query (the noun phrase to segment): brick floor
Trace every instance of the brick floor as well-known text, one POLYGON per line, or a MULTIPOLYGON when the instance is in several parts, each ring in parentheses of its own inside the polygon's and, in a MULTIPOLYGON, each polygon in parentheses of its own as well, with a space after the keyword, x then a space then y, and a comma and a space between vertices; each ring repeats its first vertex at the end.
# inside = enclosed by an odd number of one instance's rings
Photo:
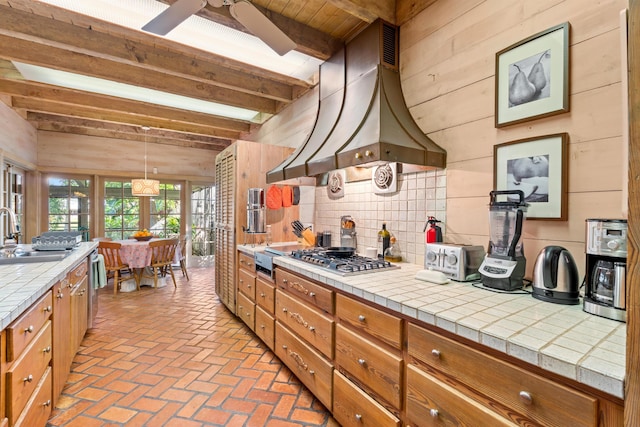
POLYGON ((100 291, 99 302, 100 307, 95 327, 88 332, 74 361, 68 381, 48 423, 48 427, 66 426, 93 427, 122 426, 133 427, 286 426, 290 427, 339 426, 326 410, 257 337, 221 304, 214 291, 214 270, 204 268, 189 268, 190 282, 177 272, 178 289, 170 285, 157 289, 145 287, 138 291, 113 295, 111 284, 100 291))

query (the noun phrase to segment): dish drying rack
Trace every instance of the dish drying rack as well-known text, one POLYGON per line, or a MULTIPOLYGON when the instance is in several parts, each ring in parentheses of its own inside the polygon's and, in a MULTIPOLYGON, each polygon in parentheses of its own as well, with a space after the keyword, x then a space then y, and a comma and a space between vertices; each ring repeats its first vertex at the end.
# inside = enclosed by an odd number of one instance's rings
POLYGON ((37 236, 32 238, 32 249, 39 251, 57 251, 71 249, 77 246, 82 240, 82 232, 46 232, 39 236, 37 236))

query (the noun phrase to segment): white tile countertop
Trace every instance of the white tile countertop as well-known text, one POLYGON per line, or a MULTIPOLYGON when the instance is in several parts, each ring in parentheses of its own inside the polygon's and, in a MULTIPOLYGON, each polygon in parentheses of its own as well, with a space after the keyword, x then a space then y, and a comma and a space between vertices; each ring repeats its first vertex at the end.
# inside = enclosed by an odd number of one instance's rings
MULTIPOLYGON (((581 304, 569 306, 540 301, 527 294, 494 292, 477 287, 470 283, 454 282, 440 285, 415 279, 415 274, 424 267, 408 263, 399 263, 399 269, 349 276, 341 276, 320 267, 287 257, 274 257, 274 263, 312 279, 448 331, 505 353, 546 370, 571 379, 620 398, 624 398, 626 324, 585 313, 581 304)), ((237 249, 251 254, 265 247, 240 245, 237 249)))
MULTIPOLYGON (((43 262, 34 262, 19 264, 0 265, 0 313, 0 331, 4 329, 51 288, 57 281, 63 279, 69 271, 91 252, 99 244, 95 242, 83 242, 61 261, 43 262)), ((30 245, 21 245, 27 247, 30 245)))

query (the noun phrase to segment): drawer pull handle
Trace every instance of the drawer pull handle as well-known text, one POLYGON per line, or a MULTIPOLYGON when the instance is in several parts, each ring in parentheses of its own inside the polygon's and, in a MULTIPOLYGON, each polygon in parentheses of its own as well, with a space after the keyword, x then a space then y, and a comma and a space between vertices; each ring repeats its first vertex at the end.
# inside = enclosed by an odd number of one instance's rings
POLYGON ((56 296, 57 299, 62 299, 64 295, 62 292, 59 292, 56 296))
POLYGON ((431 352, 432 355, 436 358, 440 358, 440 351, 436 349, 433 349, 431 352))
POLYGON ((361 314, 361 315, 358 316, 358 320, 361 322, 364 322, 366 318, 365 317, 365 316, 361 314))
POLYGON ((263 325, 260 325, 260 327, 263 331, 265 329, 265 325, 261 324, 263 325))
POLYGON ((263 298, 266 296, 265 293, 261 292, 260 296, 263 298))
POLYGON ((52 347, 48 346, 44 348, 43 351, 44 353, 48 353, 51 352, 51 348, 52 347))
POLYGON ((48 306, 44 308, 44 312, 50 312, 52 311, 52 307, 50 306, 48 306))
POLYGON ((31 375, 28 375, 28 377, 23 378, 23 382, 29 382, 29 383, 33 381, 33 375, 29 374, 31 375))
POLYGON ((23 330, 25 331, 23 332, 28 333, 33 333, 34 329, 33 325, 31 325, 23 330))
POLYGON ((287 345, 282 345, 282 348, 286 350, 288 348, 287 345))
POLYGON ((287 311, 288 311, 286 307, 283 307, 282 310, 285 314, 287 311))
POLYGON ((360 414, 355 414, 355 419, 360 422, 362 421, 362 415, 360 414))
POLYGON ((44 405, 42 406, 47 407, 51 405, 51 400, 48 400, 42 404, 44 405))
POLYGON ((364 366, 366 364, 366 360, 361 358, 359 359, 358 360, 358 364, 361 364, 359 365, 364 366))
POLYGON ((249 284, 247 284, 247 288, 250 289, 251 289, 251 285, 249 284))
POLYGON ((313 370, 309 370, 309 374, 311 375, 315 375, 315 371, 313 370))
POLYGON ((310 325, 309 329, 311 332, 315 332, 315 327, 311 326, 310 325))
POLYGON ((282 280, 283 284, 287 284, 288 282, 288 280, 286 279, 284 279, 282 280))
POLYGON ((520 399, 526 404, 529 405, 531 405, 533 400, 531 394, 525 391, 520 391, 519 394, 520 399))
POLYGON ((314 292, 310 292, 309 295, 311 297, 315 297, 316 295, 316 293, 314 292))
POLYGON ((437 409, 430 409, 430 414, 433 418, 437 418, 439 414, 437 409))

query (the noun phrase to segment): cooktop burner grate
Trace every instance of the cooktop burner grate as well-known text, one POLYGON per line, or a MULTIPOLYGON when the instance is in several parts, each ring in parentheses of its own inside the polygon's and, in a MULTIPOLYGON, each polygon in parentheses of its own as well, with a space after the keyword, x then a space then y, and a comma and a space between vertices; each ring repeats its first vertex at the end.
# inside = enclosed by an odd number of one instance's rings
POLYGON ((290 256, 296 259, 324 268, 341 275, 350 275, 366 273, 371 273, 383 270, 388 270, 400 268, 400 267, 382 259, 376 259, 355 255, 345 257, 333 256, 329 256, 324 248, 309 248, 293 251, 290 256))

